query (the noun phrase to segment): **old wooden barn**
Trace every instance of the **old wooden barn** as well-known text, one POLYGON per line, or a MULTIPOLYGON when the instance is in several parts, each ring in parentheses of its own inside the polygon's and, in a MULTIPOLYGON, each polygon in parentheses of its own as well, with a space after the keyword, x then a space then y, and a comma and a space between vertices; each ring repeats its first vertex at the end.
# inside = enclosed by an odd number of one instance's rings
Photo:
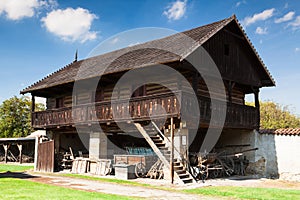
MULTIPOLYGON (((221 135, 213 151, 219 148, 228 148, 228 152, 236 152, 254 148, 251 141, 253 130, 259 128, 259 92, 261 88, 276 85, 269 72, 234 15, 226 19, 156 40, 118 50, 83 60, 73 62, 21 91, 21 94, 31 93, 33 102, 37 96, 47 98, 47 110, 40 112, 32 111, 32 126, 36 129, 44 129, 53 141, 53 148, 47 149, 53 151, 42 155, 55 155, 55 166, 67 159, 65 154, 70 153, 74 157, 84 157, 91 163, 101 159, 116 161, 116 155, 156 155, 167 171, 173 168, 175 180, 186 182, 194 181, 185 167, 190 156, 199 153, 206 153, 201 151, 212 151, 212 149, 201 149, 207 134, 208 130, 221 131, 221 135), (134 71, 155 76, 155 81, 144 83, 135 76, 124 84, 117 84, 129 71, 134 71), (211 63, 215 64, 220 75, 222 84, 217 83, 218 77, 210 73, 209 69, 201 71, 194 66, 193 62, 200 63, 200 70, 211 63), (167 66, 175 73, 170 73, 158 75, 154 72, 160 64, 167 66), (252 94, 255 101, 255 107, 245 105, 245 98, 246 94, 252 94), (204 49, 210 56, 213 62, 204 62, 204 54, 198 54, 200 49, 204 49), (225 113, 224 123, 218 123, 218 119, 222 122, 222 113, 225 113), (224 88, 224 98, 220 92, 220 88, 224 88), (208 84, 207 79, 216 84, 208 84)), ((254 152, 250 151, 245 153, 250 162, 256 163, 254 152)), ((95 173, 97 167, 90 164, 88 171, 95 173)), ((50 162, 50 171, 54 169, 50 162)), ((166 179, 168 174, 164 173, 166 179)))

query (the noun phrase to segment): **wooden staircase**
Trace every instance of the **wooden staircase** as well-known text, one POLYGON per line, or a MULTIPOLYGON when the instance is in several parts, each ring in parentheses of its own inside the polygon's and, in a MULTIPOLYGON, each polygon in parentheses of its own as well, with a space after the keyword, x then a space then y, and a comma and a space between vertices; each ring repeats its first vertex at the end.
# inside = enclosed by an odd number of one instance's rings
MULTIPOLYGON (((169 172, 171 168, 170 163, 171 155, 170 146, 171 146, 168 141, 165 137, 160 131, 157 126, 153 123, 153 129, 149 130, 146 131, 139 123, 135 123, 135 125, 138 130, 143 136, 156 154, 163 163, 166 168, 167 168, 169 172)), ((174 158, 173 162, 174 176, 174 181, 180 184, 182 184, 195 183, 196 181, 192 176, 185 168, 185 167, 182 162, 182 157, 181 159, 180 154, 175 148, 174 153, 174 158)))

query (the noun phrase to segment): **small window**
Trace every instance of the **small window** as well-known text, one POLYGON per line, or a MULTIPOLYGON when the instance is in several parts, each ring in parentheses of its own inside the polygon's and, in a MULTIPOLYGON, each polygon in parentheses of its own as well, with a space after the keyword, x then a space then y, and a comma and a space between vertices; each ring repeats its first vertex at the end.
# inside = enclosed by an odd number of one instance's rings
POLYGON ((224 55, 229 56, 229 44, 225 44, 224 47, 224 55))

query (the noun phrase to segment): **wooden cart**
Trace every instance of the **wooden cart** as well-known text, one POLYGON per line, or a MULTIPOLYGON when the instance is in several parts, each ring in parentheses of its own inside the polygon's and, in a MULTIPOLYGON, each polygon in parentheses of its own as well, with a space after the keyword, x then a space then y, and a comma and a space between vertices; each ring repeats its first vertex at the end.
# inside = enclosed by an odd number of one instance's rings
POLYGON ((157 160, 157 156, 153 155, 114 155, 114 163, 115 165, 122 164, 131 165, 135 165, 135 175, 138 177, 145 177, 145 176, 151 167, 157 160))

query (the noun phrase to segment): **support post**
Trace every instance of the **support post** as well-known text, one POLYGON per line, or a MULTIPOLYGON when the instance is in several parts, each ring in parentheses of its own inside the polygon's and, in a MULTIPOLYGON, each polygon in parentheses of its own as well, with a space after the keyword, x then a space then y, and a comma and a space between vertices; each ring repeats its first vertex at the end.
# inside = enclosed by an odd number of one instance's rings
POLYGON ((19 161, 21 165, 22 163, 22 144, 17 144, 19 151, 19 158, 20 160, 19 161))
POLYGON ((8 150, 10 146, 9 144, 3 144, 3 145, 5 152, 5 163, 7 163, 7 160, 8 150))
POLYGON ((235 84, 235 82, 229 81, 227 88, 228 92, 228 100, 231 105, 232 103, 232 90, 235 84))
POLYGON ((257 122, 256 124, 257 128, 255 129, 259 130, 260 126, 260 111, 259 96, 259 88, 255 88, 254 90, 255 102, 255 107, 257 111, 257 122))
POLYGON ((31 107, 31 111, 34 112, 35 112, 35 97, 32 93, 32 98, 31 103, 32 101, 31 107))
POLYGON ((36 136, 35 139, 35 146, 34 161, 34 171, 37 171, 38 155, 38 153, 39 141, 40 137, 38 136, 36 136))
POLYGON ((173 116, 171 119, 170 131, 171 141, 171 153, 170 158, 171 156, 170 161, 171 181, 172 185, 174 182, 174 133, 173 120, 173 116))

